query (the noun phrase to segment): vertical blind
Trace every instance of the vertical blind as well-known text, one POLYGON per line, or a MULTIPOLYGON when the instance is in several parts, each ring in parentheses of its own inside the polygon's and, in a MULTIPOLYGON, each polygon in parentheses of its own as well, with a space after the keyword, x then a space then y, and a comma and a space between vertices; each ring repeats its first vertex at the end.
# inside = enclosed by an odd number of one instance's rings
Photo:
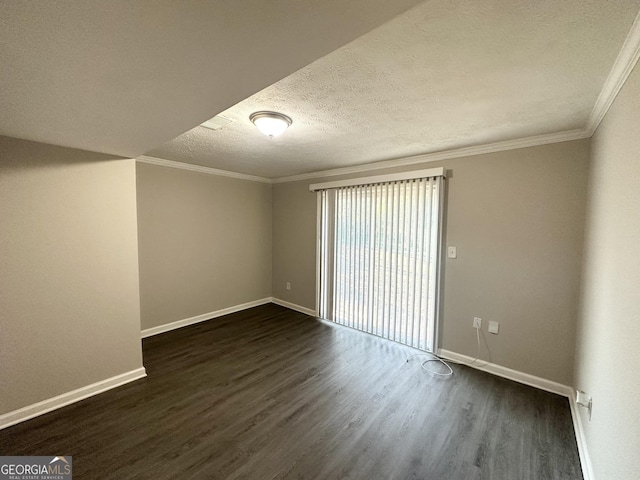
POLYGON ((320 316, 344 325, 427 351, 435 351, 440 247, 440 199, 442 176, 332 188, 320 190, 320 273, 319 296, 320 316))

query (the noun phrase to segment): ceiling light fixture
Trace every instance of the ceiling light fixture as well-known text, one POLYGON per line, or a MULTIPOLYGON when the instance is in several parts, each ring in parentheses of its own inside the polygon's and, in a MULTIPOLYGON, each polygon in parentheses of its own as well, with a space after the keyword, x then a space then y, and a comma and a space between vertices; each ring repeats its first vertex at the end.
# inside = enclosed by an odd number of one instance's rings
POLYGON ((252 123, 254 123, 260 132, 272 138, 279 136, 292 124, 291 118, 280 113, 268 111, 259 111, 251 114, 249 118, 252 123))

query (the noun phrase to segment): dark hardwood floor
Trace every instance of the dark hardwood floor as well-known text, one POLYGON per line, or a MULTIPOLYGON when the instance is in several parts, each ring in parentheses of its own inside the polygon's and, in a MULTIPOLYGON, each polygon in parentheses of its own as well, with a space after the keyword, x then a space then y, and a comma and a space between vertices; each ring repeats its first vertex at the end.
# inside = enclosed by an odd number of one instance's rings
POLYGON ((1 455, 73 455, 74 479, 273 479, 278 478, 429 479, 466 480, 581 479, 580 464, 567 399, 455 364, 453 377, 439 377, 421 370, 419 359, 405 360, 415 350, 338 326, 334 326, 272 304, 255 308, 144 340, 143 349, 147 378, 1 431, 1 455))

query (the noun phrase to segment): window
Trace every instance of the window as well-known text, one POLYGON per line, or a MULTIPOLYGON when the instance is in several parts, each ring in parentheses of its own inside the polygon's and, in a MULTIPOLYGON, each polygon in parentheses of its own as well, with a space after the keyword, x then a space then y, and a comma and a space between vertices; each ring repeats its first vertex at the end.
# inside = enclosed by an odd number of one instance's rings
POLYGON ((439 292, 439 269, 441 250, 441 201, 443 169, 431 169, 408 174, 374 177, 360 180, 311 185, 319 194, 319 308, 320 316, 338 323, 427 351, 435 351, 439 292))

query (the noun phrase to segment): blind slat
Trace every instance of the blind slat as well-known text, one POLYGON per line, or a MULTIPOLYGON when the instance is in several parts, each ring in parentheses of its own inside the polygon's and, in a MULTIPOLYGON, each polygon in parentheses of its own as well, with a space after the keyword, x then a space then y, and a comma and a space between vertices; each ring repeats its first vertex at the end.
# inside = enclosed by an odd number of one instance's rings
POLYGON ((441 179, 437 178, 396 181, 388 183, 343 187, 329 190, 334 196, 322 194, 322 241, 328 244, 318 250, 326 257, 321 260, 321 301, 326 305, 320 310, 335 322, 425 350, 433 351, 435 343, 436 301, 438 281, 437 272, 440 212, 439 195, 441 179))

